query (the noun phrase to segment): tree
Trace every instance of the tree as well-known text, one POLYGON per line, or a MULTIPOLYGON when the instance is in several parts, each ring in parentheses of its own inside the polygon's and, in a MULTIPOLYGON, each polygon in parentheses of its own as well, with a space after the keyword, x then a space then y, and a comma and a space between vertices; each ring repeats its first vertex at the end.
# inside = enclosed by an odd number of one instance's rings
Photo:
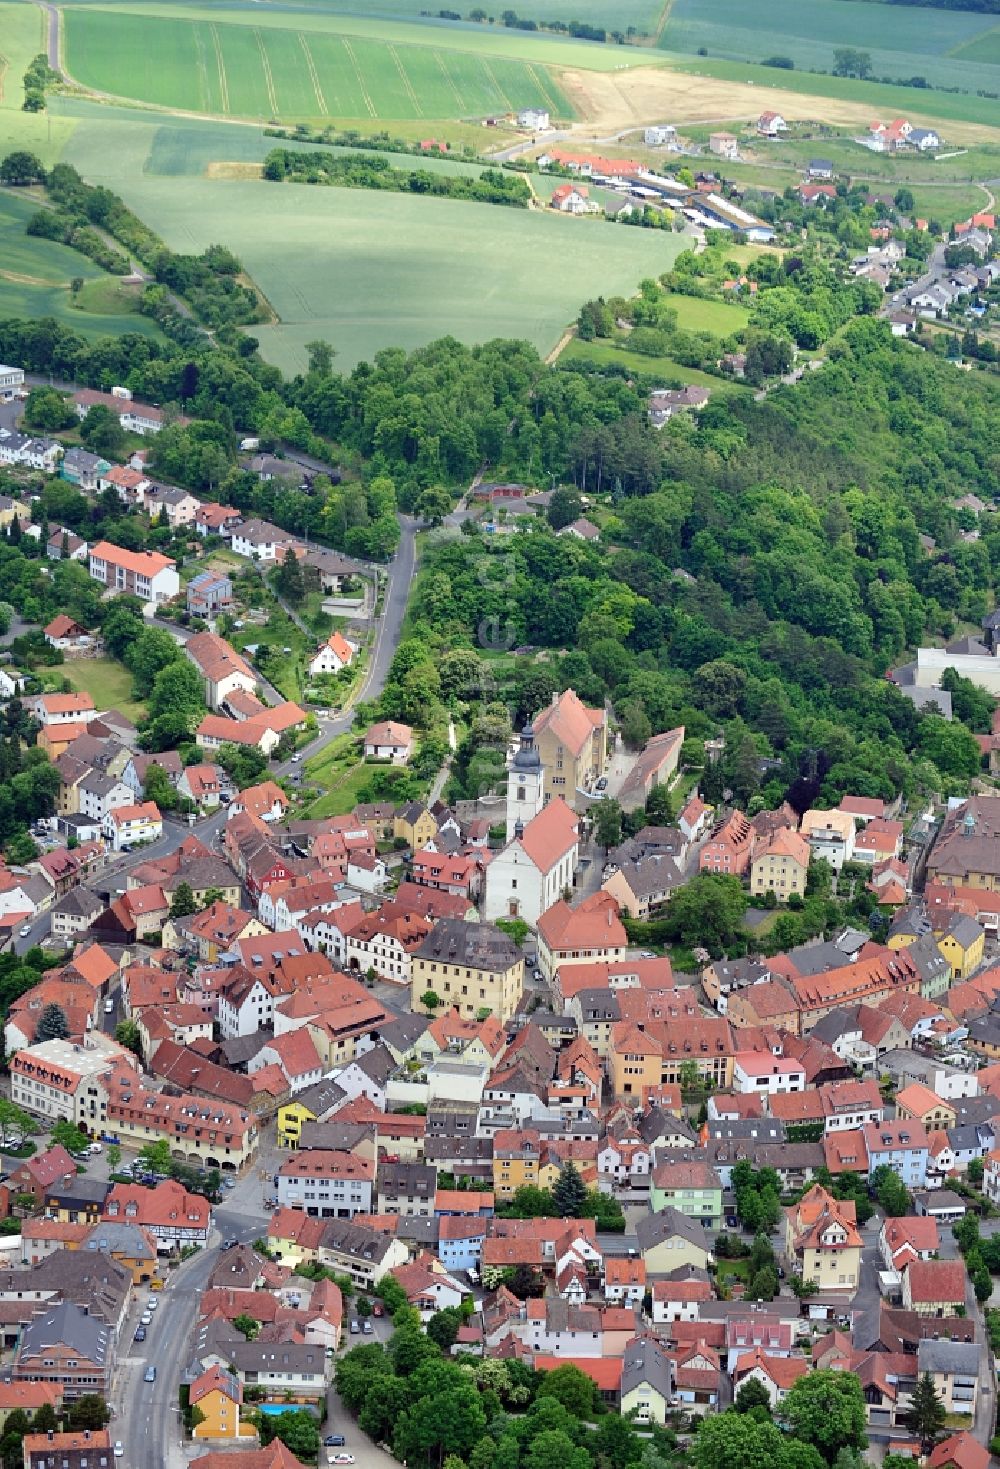
POLYGON ((536 1395, 536 1399, 555 1398, 576 1420, 584 1420, 592 1414, 594 1408, 595 1390, 593 1381, 580 1369, 574 1365, 567 1363, 544 1374, 536 1395))
POLYGON ((772 1266, 758 1270, 750 1279, 747 1288, 746 1295, 748 1299, 763 1301, 773 1300, 778 1293, 779 1285, 776 1269, 772 1266))
POLYGON ((62 1146, 66 1151, 71 1153, 78 1152, 86 1145, 87 1137, 76 1125, 64 1119, 59 1119, 52 1128, 50 1138, 51 1146, 62 1146))
POLYGON ((52 433, 76 424, 77 418, 74 407, 68 398, 54 388, 46 387, 35 387, 29 394, 24 411, 24 421, 28 426, 41 432, 52 433))
POLYGON ((557 531, 570 524, 581 516, 583 508, 582 499, 578 491, 572 487, 560 486, 553 493, 546 514, 550 526, 557 531))
POLYGON ((28 1113, 6 1098, 0 1096, 0 1147, 18 1146, 30 1135, 37 1131, 37 1125, 28 1113))
POLYGON ((682 1093, 688 1093, 700 1089, 702 1082, 701 1072, 696 1062, 689 1058, 682 1061, 678 1069, 678 1078, 682 1093))
POLYGON ((107 1149, 107 1160, 109 1172, 112 1175, 117 1172, 120 1166, 122 1154, 120 1146, 116 1144, 110 1144, 107 1149))
POLYGON ((754 1409, 763 1408, 770 1415, 771 1402, 769 1393, 763 1383, 756 1379, 750 1377, 742 1385, 736 1395, 734 1403, 735 1411, 739 1413, 747 1413, 754 1409))
POLYGON ((303 1463, 316 1464, 320 1445, 320 1436, 316 1418, 311 1413, 304 1410, 291 1409, 276 1415, 262 1415, 258 1430, 261 1442, 265 1446, 277 1438, 303 1463))
POLYGON ((281 565, 275 575, 275 584, 279 595, 292 605, 297 606, 303 601, 305 594, 305 583, 300 565, 293 549, 288 547, 281 565))
POLYGON ((102 1429, 110 1420, 110 1410, 104 1400, 97 1394, 86 1394, 75 1400, 67 1409, 67 1427, 80 1431, 88 1429, 92 1431, 102 1429))
POLYGON ((434 1313, 427 1322, 425 1330, 428 1338, 438 1346, 442 1352, 447 1354, 457 1339, 458 1332, 462 1324, 462 1315, 458 1307, 448 1307, 434 1313))
POLYGON ((150 715, 153 720, 183 716, 187 731, 202 716, 205 710, 203 681, 196 669, 187 659, 181 658, 161 668, 155 677, 148 705, 150 715))
POLYGON ((42 164, 34 154, 20 149, 6 155, 0 162, 0 183, 9 186, 26 186, 43 183, 46 179, 46 172, 42 164))
POLYGON ((199 910, 193 891, 188 883, 182 881, 175 890, 170 909, 170 918, 175 919, 196 914, 199 910))
POLYGON ((233 1326, 244 1335, 247 1341, 255 1340, 260 1331, 261 1323, 247 1313, 242 1313, 233 1319, 233 1326))
POLYGON ((896 191, 893 201, 896 208, 905 214, 912 214, 915 207, 914 195, 910 189, 905 187, 901 187, 896 191))
POLYGON ((81 425, 80 434, 83 442, 92 452, 112 458, 121 457, 125 447, 125 435, 118 416, 102 404, 95 404, 88 411, 81 425))
POLYGON ((618 845, 622 838, 622 809, 618 802, 608 797, 603 797, 593 809, 594 838, 604 849, 606 855, 610 848, 618 845))
POLYGON ((846 1372, 824 1370, 812 1372, 796 1381, 786 1397, 782 1409, 782 1415, 797 1438, 817 1449, 827 1463, 832 1464, 841 1448, 863 1449, 866 1445, 866 1410, 862 1386, 858 1378, 846 1372))
POLYGON ((115 1030, 115 1038, 118 1043, 141 1058, 142 1054, 142 1041, 138 1023, 133 1019, 127 1018, 118 1023, 115 1030))
POLYGON ((420 996, 420 1003, 426 1011, 433 1014, 441 1004, 441 998, 434 990, 429 989, 420 996))
POLYGON ((169 1143, 166 1139, 161 1139, 154 1142, 146 1143, 139 1153, 138 1160, 149 1172, 161 1173, 169 1176, 171 1172, 172 1161, 169 1143))
POLYGON ((919 1377, 912 1394, 910 1407, 906 1415, 906 1426, 918 1435, 924 1454, 930 1453, 946 1424, 947 1410, 935 1387, 930 1373, 926 1372, 919 1377))
POLYGON ((586 1187, 575 1164, 569 1159, 562 1167, 552 1190, 553 1203, 560 1216, 566 1218, 578 1218, 586 1198, 586 1187))
POLYGON ((870 1182, 870 1187, 880 1206, 888 1217, 902 1217, 907 1214, 910 1202, 908 1191, 899 1176, 887 1165, 882 1165, 874 1170, 870 1182))
POLYGON ((57 1429, 59 1420, 51 1403, 43 1403, 35 1412, 32 1418, 31 1428, 33 1432, 46 1432, 57 1429))
POLYGON ((844 48, 835 48, 833 74, 839 76, 855 76, 862 79, 870 75, 872 68, 871 58, 868 52, 846 47, 844 48))
POLYGON ((424 490, 417 501, 417 510, 421 517, 433 527, 441 525, 444 519, 452 510, 453 498, 449 491, 441 485, 434 485, 424 490))
POLYGON ((66 1014, 62 1007, 54 1002, 44 1007, 39 1017, 35 1030, 35 1043, 52 1040, 65 1040, 69 1038, 70 1028, 66 1014))

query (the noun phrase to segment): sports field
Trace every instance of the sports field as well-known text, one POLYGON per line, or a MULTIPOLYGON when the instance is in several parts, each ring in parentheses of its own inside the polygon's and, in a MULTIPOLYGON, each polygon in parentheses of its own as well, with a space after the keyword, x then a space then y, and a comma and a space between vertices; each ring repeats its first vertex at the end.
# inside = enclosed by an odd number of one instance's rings
POLYGON ((194 20, 88 8, 64 12, 67 67, 75 79, 94 90, 187 111, 251 118, 306 118, 435 119, 471 117, 525 107, 542 107, 565 119, 574 111, 547 66, 474 52, 316 30, 194 20))
POLYGON ((1000 30, 996 15, 904 5, 868 3, 863 0, 771 0, 763 13, 751 8, 742 0, 674 0, 660 43, 663 48, 691 55, 704 46, 709 56, 757 62, 774 55, 790 57, 799 69, 832 70, 835 48, 849 46, 869 51, 874 76, 899 78, 923 75, 932 85, 998 89, 996 65, 1000 60, 1000 30))

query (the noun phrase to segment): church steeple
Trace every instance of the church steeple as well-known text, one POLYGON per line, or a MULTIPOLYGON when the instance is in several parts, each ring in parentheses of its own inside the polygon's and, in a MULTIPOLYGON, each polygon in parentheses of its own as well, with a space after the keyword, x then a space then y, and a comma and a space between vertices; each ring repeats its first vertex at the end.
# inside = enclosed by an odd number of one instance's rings
POLYGON ((539 754, 534 742, 534 731, 530 721, 522 730, 518 749, 511 761, 508 773, 506 835, 508 843, 512 840, 517 826, 523 827, 542 809, 544 792, 544 775, 539 754))

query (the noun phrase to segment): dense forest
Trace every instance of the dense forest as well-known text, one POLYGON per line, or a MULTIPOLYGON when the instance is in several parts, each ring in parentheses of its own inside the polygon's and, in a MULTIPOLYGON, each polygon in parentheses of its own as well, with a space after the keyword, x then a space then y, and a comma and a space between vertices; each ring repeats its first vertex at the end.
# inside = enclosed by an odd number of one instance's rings
MULTIPOLYGON (((973 491, 991 506, 1000 478, 1000 378, 985 371, 968 372, 890 333, 886 323, 864 314, 841 324, 837 313, 822 369, 759 400, 717 394, 699 415, 679 416, 658 433, 648 423, 646 382, 619 368, 576 363, 546 367, 528 343, 497 340, 472 349, 446 338, 410 354, 390 348, 347 374, 336 373, 331 352, 314 343, 308 371, 289 382, 260 360, 251 337, 230 346, 189 348, 135 337, 89 344, 50 321, 0 323, 0 358, 100 387, 124 381, 138 396, 181 407, 194 421, 168 427, 157 446, 157 472, 353 553, 387 557, 395 547, 395 508, 440 520, 447 488, 466 487, 476 471, 541 487, 560 484, 549 516, 508 535, 431 531, 412 615, 413 637, 402 646, 382 707, 438 735, 448 706, 468 708, 468 726, 486 747, 550 687, 572 685, 588 700, 610 697, 629 743, 681 722, 696 740, 724 732, 727 754, 716 774, 740 800, 836 798, 844 790, 873 795, 963 789, 981 763, 971 732, 988 728, 989 702, 968 686, 954 689, 955 723, 917 711, 884 676, 920 640, 975 630, 992 601, 1000 555, 1000 529, 989 512, 977 521, 955 501, 973 491), (335 455, 346 468, 342 484, 318 476, 310 495, 258 482, 237 467, 237 430, 335 455), (523 658, 492 699, 483 689, 481 655, 525 645, 551 651, 544 664, 523 658), (554 530, 583 510, 601 521, 600 544, 557 537, 554 530)), ((758 310, 761 326, 785 334, 826 306, 826 283, 806 277, 789 297, 780 286, 758 310)))

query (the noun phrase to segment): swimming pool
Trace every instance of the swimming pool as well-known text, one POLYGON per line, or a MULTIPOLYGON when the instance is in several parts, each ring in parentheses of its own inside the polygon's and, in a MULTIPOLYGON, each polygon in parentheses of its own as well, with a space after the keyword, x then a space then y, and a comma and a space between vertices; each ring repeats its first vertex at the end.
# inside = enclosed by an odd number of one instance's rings
POLYGON ((260 1403, 255 1405, 261 1413, 267 1416, 277 1416, 287 1412, 305 1411, 315 1416, 315 1411, 309 1404, 293 1403, 260 1403))

